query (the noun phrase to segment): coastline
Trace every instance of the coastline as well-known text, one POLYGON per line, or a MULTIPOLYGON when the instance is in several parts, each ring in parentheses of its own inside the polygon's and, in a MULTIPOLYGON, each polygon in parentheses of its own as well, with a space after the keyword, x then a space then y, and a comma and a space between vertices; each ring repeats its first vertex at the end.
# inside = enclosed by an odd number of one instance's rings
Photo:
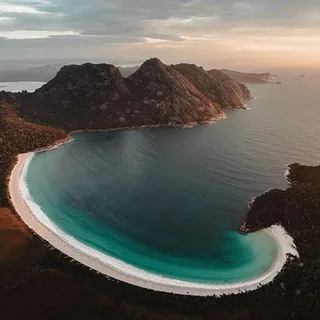
MULTIPOLYGON (((47 146, 43 148, 40 148, 34 151, 35 152, 41 152, 53 150, 59 147, 72 141, 73 141, 73 139, 68 133, 68 136, 64 139, 56 141, 55 143, 47 146)), ((19 158, 19 155, 18 156, 19 158)))
MULTIPOLYGON (((12 203, 17 213, 28 226, 37 234, 46 240, 55 247, 73 259, 105 275, 125 282, 152 290, 179 294, 199 296, 218 296, 230 294, 235 294, 256 289, 265 284, 273 280, 276 275, 280 272, 287 259, 287 253, 297 256, 299 256, 292 239, 281 226, 275 225, 263 231, 275 238, 278 245, 278 249, 277 258, 272 268, 258 278, 245 282, 224 285, 195 283, 168 278, 153 274, 129 265, 119 260, 108 256, 81 243, 72 237, 67 235, 55 225, 51 221, 42 211, 38 205, 33 202, 24 179, 26 174, 27 167, 35 153, 27 153, 18 156, 18 161, 11 174, 9 182, 9 189, 12 203)), ((58 146, 51 146, 49 149, 54 148, 58 146)))
MULTIPOLYGON (((264 192, 257 196, 252 197, 248 202, 248 209, 249 211, 252 207, 256 199, 261 196, 266 194, 271 191, 275 189, 272 188, 270 188, 264 191, 264 192)), ((261 229, 257 229, 251 230, 246 227, 246 215, 245 215, 242 220, 242 224, 240 228, 240 231, 244 233, 248 233, 253 232, 260 230, 261 229)))
MULTIPOLYGON (((82 129, 70 131, 68 134, 75 134, 85 132, 107 132, 123 130, 141 129, 144 128, 157 128, 161 127, 174 128, 191 128, 202 125, 209 125, 226 118, 226 114, 222 112, 222 114, 216 117, 214 117, 207 121, 203 122, 192 122, 184 124, 179 125, 175 124, 161 124, 149 125, 131 126, 119 127, 107 129, 82 129)), ((55 145, 56 148, 59 145, 55 145)), ((244 110, 248 110, 250 109, 246 109, 244 110)))
POLYGON ((286 169, 284 175, 285 180, 289 186, 292 186, 292 183, 290 179, 289 180, 290 172, 290 165, 286 165, 286 169))

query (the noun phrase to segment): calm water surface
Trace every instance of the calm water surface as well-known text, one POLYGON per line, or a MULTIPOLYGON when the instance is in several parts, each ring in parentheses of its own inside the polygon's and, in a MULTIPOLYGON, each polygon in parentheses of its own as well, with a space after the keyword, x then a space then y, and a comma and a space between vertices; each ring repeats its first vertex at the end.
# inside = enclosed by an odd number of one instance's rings
POLYGON ((29 92, 33 92, 40 87, 45 84, 45 82, 25 81, 21 81, 19 82, 0 82, 0 91, 5 90, 3 91, 14 92, 20 92, 24 90, 28 91, 29 92))

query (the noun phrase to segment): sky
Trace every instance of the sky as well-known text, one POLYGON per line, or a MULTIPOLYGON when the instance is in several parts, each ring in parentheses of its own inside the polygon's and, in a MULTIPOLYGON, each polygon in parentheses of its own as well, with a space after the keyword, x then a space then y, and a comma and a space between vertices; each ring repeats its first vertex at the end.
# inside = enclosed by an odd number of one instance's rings
POLYGON ((244 0, 240 1, 228 0, 14 0, 0 1, 0 60, 28 60, 49 61, 66 60, 100 61, 125 65, 135 64, 150 57, 158 57, 166 63, 191 62, 209 68, 219 67, 224 68, 259 70, 294 68, 320 68, 320 0, 244 0))

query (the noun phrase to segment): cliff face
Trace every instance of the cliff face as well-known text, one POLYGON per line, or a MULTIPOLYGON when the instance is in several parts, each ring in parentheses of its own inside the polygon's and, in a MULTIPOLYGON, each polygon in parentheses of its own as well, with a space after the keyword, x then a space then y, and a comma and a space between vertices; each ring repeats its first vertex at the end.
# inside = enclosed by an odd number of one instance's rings
POLYGON ((219 88, 218 92, 221 103, 227 106, 231 106, 232 108, 236 108, 243 105, 243 101, 248 99, 252 99, 250 91, 245 85, 233 79, 222 72, 215 69, 208 72, 211 76, 217 83, 217 87, 219 88))
POLYGON ((206 96, 219 105, 222 110, 236 109, 242 106, 244 99, 250 99, 251 95, 245 94, 237 82, 228 77, 221 72, 217 71, 216 72, 212 71, 208 72, 194 65, 186 64, 178 64, 178 65, 171 66, 176 70, 192 83, 196 87, 206 96))
POLYGON ((252 98, 247 88, 219 72, 209 73, 194 65, 184 64, 173 66, 164 65, 158 58, 148 59, 135 73, 125 79, 115 66, 106 64, 96 64, 72 65, 63 67, 54 78, 41 88, 31 94, 25 93, 19 95, 20 112, 29 121, 57 126, 70 130, 87 129, 103 129, 149 125, 178 125, 206 123, 223 116, 223 110, 239 108, 243 106, 244 99, 252 98))

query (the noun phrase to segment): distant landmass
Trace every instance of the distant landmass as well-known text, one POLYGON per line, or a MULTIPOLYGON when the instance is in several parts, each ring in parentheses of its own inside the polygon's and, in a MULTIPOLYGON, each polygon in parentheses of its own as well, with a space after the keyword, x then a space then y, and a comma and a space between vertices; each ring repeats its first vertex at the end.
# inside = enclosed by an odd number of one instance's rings
POLYGON ((237 81, 248 84, 263 83, 269 83, 269 81, 272 77, 271 73, 246 73, 224 69, 219 70, 221 71, 230 77, 236 80, 237 81))
POLYGON ((140 66, 126 67, 124 67, 118 66, 118 68, 123 77, 127 78, 128 77, 135 72, 140 68, 140 66))
MULTIPOLYGON (((0 71, 0 82, 9 82, 28 81, 47 82, 54 78, 58 72, 64 65, 60 63, 61 64, 49 64, 41 66, 24 69, 0 71)), ((254 83, 269 83, 269 80, 275 77, 269 73, 246 73, 224 69, 219 69, 224 73, 231 78, 241 83, 249 84, 254 83)), ((140 68, 140 66, 124 67, 119 66, 117 67, 121 74, 124 78, 128 78, 130 76, 140 68)))
POLYGON ((29 68, 27 69, 12 70, 0 71, 0 82, 9 82, 28 81, 47 82, 55 76, 62 66, 61 64, 50 64, 42 66, 29 68))

